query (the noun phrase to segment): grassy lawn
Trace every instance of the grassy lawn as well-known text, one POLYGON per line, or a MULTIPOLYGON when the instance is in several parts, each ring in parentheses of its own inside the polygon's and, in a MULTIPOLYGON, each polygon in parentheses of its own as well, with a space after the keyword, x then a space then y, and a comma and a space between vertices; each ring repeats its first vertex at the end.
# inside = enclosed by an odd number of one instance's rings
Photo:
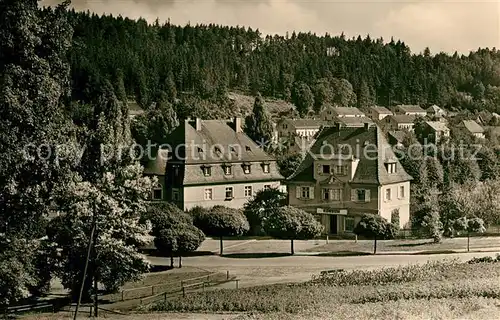
POLYGON ((322 319, 326 318, 343 319, 352 319, 354 314, 356 319, 418 319, 427 318, 448 319, 453 318, 490 319, 484 315, 498 314, 500 310, 500 262, 490 263, 484 262, 472 264, 450 261, 429 263, 422 266, 412 265, 368 271, 364 270, 346 271, 318 277, 316 280, 298 284, 281 284, 239 289, 218 290, 202 293, 192 293, 185 297, 174 298, 151 306, 150 311, 194 312, 242 312, 248 314, 243 319, 322 319))
MULTIPOLYGON (((463 250, 467 249, 467 238, 452 238, 454 239, 444 238, 440 244, 434 244, 431 239, 415 240, 387 240, 377 241, 377 251, 382 252, 411 251, 433 251, 437 250, 441 251, 456 250, 463 250)), ((344 251, 369 252, 373 251, 373 241, 369 240, 358 240, 358 242, 351 240, 331 240, 327 245, 323 239, 323 245, 315 246, 306 249, 307 252, 331 252, 344 251)), ((470 249, 481 248, 491 248, 500 247, 500 237, 470 237, 470 249)))

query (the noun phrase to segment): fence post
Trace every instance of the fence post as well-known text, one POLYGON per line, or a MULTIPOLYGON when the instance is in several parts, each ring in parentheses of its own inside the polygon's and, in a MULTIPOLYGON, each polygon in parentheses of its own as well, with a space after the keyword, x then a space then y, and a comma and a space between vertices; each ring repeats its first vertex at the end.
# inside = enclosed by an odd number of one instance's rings
POLYGON ((203 292, 205 292, 205 282, 203 282, 203 292))
POLYGON ((152 286, 152 295, 156 294, 155 293, 155 292, 154 288, 156 287, 152 286))
POLYGON ((184 286, 182 287, 183 297, 185 297, 185 287, 184 286))
POLYGON ((239 287, 239 280, 238 279, 234 281, 236 281, 236 289, 240 288, 239 287))
POLYGON ((227 271, 226 276, 226 280, 229 280, 229 271, 227 271))
POLYGON ((167 300, 167 292, 165 292, 164 295, 164 302, 168 301, 167 300))

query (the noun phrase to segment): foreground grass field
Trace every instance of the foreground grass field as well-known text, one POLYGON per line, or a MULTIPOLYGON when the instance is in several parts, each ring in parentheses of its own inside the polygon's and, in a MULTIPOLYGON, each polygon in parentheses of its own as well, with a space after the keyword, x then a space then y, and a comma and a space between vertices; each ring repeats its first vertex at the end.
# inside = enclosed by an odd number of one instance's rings
POLYGON ((453 319, 457 318, 468 319, 478 318, 489 319, 500 310, 500 262, 460 263, 453 261, 428 263, 422 266, 408 266, 369 271, 359 270, 333 273, 302 284, 286 284, 265 286, 235 290, 219 290, 202 293, 193 293, 184 298, 178 298, 159 303, 150 307, 148 311, 201 312, 244 312, 240 317, 262 319, 314 318, 321 319, 374 319, 453 319))

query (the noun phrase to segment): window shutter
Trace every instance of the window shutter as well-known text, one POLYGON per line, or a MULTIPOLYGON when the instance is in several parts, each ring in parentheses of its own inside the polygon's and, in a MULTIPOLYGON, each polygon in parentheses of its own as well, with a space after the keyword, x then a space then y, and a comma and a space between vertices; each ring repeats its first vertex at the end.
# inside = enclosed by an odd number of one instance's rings
POLYGON ((355 189, 351 189, 351 201, 356 201, 357 199, 357 190, 355 189))
POLYGON ((309 187, 309 197, 310 199, 314 199, 314 187, 309 187))
POLYGON ((365 200, 366 202, 370 202, 371 200, 370 194, 370 190, 365 190, 365 200))
POLYGON ((301 188, 300 186, 296 186, 296 198, 299 199, 301 198, 301 188))

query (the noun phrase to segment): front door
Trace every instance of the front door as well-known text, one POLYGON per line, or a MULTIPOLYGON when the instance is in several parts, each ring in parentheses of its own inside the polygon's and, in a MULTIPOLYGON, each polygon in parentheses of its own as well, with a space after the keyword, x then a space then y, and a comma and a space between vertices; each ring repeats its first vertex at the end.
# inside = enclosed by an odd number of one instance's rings
POLYGON ((338 222, 337 215, 330 215, 330 233, 333 234, 337 234, 338 226, 338 222))

